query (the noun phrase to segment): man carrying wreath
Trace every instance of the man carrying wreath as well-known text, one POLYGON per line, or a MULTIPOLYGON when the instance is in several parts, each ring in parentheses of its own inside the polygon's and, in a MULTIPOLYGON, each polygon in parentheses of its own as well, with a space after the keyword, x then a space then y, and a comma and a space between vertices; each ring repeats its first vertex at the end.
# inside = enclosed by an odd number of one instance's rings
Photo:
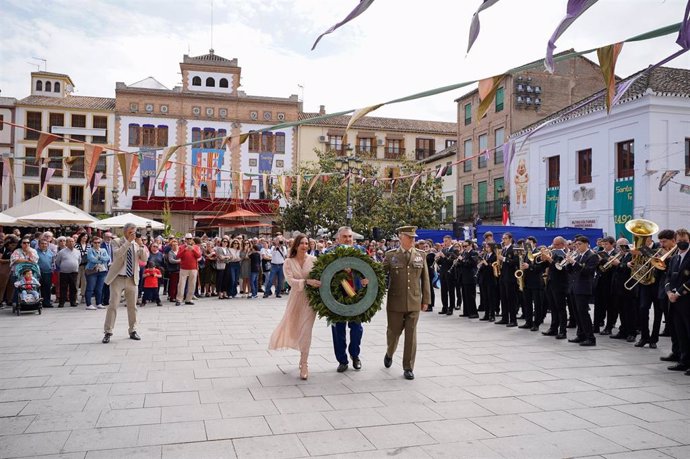
MULTIPOLYGON (((333 340, 334 352, 339 364, 337 371, 342 373, 348 369, 348 351, 352 360, 353 368, 357 370, 361 370, 361 361, 359 358, 363 329, 361 322, 349 321, 346 323, 342 322, 336 323, 331 326, 333 340), (346 325, 350 330, 350 343, 348 347, 347 343, 347 332, 346 325)), ((336 238, 337 244, 330 248, 326 252, 334 250, 339 246, 349 246, 364 251, 361 247, 355 246, 353 242, 353 231, 349 226, 344 226, 339 228, 336 234, 336 238)), ((355 292, 368 284, 368 279, 359 277, 354 271, 350 271, 348 281, 350 286, 355 292)))
POLYGON ((425 253, 416 249, 414 243, 417 227, 413 226, 404 226, 397 229, 401 245, 398 249, 387 252, 383 264, 384 269, 389 275, 390 280, 387 301, 387 351, 384 357, 384 366, 389 369, 392 364, 392 357, 396 350, 399 338, 404 329, 405 335, 403 361, 404 378, 410 380, 414 379, 413 371, 416 352, 416 327, 420 311, 426 311, 430 300, 430 286, 427 265, 425 259, 425 253))

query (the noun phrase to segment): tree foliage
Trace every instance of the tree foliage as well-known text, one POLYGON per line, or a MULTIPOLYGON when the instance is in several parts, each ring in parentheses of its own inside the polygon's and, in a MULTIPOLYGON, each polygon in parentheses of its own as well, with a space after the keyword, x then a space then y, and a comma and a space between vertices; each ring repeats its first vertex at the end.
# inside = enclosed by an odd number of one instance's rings
MULTIPOLYGON (((397 179, 393 185, 387 180, 382 180, 375 186, 370 179, 363 183, 358 177, 351 177, 350 191, 353 214, 351 225, 354 231, 368 237, 372 236, 373 228, 379 227, 386 236, 393 235, 397 227, 404 225, 414 225, 424 229, 437 226, 438 211, 444 204, 441 192, 441 181, 435 179, 433 172, 421 176, 410 194, 410 187, 414 178, 397 179)), ((304 180, 299 200, 297 200, 296 187, 292 188, 291 197, 282 212, 282 227, 288 231, 304 231, 314 236, 322 229, 334 234, 338 227, 346 224, 346 193, 347 187, 344 174, 337 173, 325 179, 319 178, 307 196, 310 179, 318 173, 336 173, 335 152, 317 152, 318 162, 302 166, 292 174, 304 176, 304 180)), ((403 161, 400 165, 400 176, 421 173, 423 167, 411 161, 403 161)), ((362 176, 369 179, 376 177, 382 178, 382 173, 369 160, 362 163, 362 176)))

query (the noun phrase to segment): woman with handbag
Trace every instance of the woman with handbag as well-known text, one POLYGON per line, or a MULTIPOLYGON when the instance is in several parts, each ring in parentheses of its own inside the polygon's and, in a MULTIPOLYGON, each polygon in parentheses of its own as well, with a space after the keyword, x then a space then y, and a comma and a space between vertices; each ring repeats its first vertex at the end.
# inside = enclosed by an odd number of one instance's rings
POLYGON ((216 290, 218 293, 218 299, 225 299, 229 298, 227 293, 229 281, 226 273, 228 273, 226 265, 230 258, 229 245, 229 239, 224 236, 220 243, 220 245, 215 247, 216 259, 216 290))
POLYGON ((179 244, 177 238, 170 241, 170 248, 165 258, 166 264, 166 270, 168 274, 169 281, 168 290, 168 300, 172 302, 176 302, 179 278, 180 270, 180 259, 178 258, 179 244))
POLYGON ((86 252, 86 256, 87 262, 85 266, 85 273, 86 283, 85 294, 86 310, 106 309, 103 305, 103 286, 108 269, 107 267, 111 260, 106 249, 101 247, 101 238, 95 237, 86 252), (95 293, 96 306, 91 304, 91 299, 95 293))
POLYGON ((89 243, 89 234, 85 232, 77 235, 75 247, 80 252, 81 260, 78 271, 77 284, 77 288, 81 297, 81 300, 84 300, 87 286, 85 272, 87 261, 87 251, 90 246, 89 243))
POLYGON ((232 239, 229 250, 230 254, 226 267, 226 272, 229 272, 229 284, 227 293, 232 299, 237 295, 241 261, 240 252, 240 243, 238 239, 232 239))
POLYGON ((251 275, 251 264, 249 256, 252 250, 252 243, 249 241, 244 241, 242 250, 240 252, 241 263, 240 266, 241 294, 246 295, 247 298, 249 298, 251 294, 251 283, 250 279, 251 275))

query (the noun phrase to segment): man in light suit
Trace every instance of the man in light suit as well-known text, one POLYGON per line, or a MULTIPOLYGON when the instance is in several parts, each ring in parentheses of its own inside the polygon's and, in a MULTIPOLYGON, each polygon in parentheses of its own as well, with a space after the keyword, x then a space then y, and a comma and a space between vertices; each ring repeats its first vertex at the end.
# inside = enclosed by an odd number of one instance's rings
POLYGON ((392 357, 395 353, 400 335, 404 329, 405 335, 403 358, 404 378, 410 380, 414 379, 414 363, 416 352, 416 327, 420 311, 426 311, 430 300, 430 286, 427 266, 424 252, 415 249, 414 244, 417 228, 413 226, 405 226, 398 228, 400 245, 398 249, 387 252, 383 264, 384 269, 389 275, 390 280, 387 298, 387 351, 384 357, 384 366, 389 369, 392 364, 392 357))
POLYGON ((136 303, 138 291, 139 273, 139 262, 147 262, 149 254, 148 250, 141 240, 141 236, 136 233, 136 225, 132 223, 126 223, 123 229, 124 234, 123 239, 113 243, 113 259, 104 283, 110 286, 110 299, 106 314, 104 329, 105 334, 102 343, 109 343, 117 315, 117 309, 123 289, 127 308, 129 327, 128 331, 130 339, 137 340, 141 339, 136 330, 137 321, 136 303))

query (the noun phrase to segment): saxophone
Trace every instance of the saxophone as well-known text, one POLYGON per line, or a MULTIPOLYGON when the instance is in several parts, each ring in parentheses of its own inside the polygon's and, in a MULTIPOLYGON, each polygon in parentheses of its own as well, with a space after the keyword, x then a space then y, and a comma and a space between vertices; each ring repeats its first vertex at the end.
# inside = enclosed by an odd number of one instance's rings
MULTIPOLYGON (((515 271, 514 275, 517 280, 519 291, 524 291, 525 283, 524 275, 524 271, 521 269, 519 269, 515 271)), ((522 264, 524 261, 524 257, 525 249, 523 245, 523 249, 520 251, 524 254, 518 256, 519 263, 522 264)))
POLYGON ((500 255, 500 249, 496 246, 494 246, 494 253, 495 253, 497 257, 497 261, 493 262, 491 266, 492 266, 493 273, 494 277, 499 278, 501 273, 502 262, 498 260, 498 256, 500 255))

